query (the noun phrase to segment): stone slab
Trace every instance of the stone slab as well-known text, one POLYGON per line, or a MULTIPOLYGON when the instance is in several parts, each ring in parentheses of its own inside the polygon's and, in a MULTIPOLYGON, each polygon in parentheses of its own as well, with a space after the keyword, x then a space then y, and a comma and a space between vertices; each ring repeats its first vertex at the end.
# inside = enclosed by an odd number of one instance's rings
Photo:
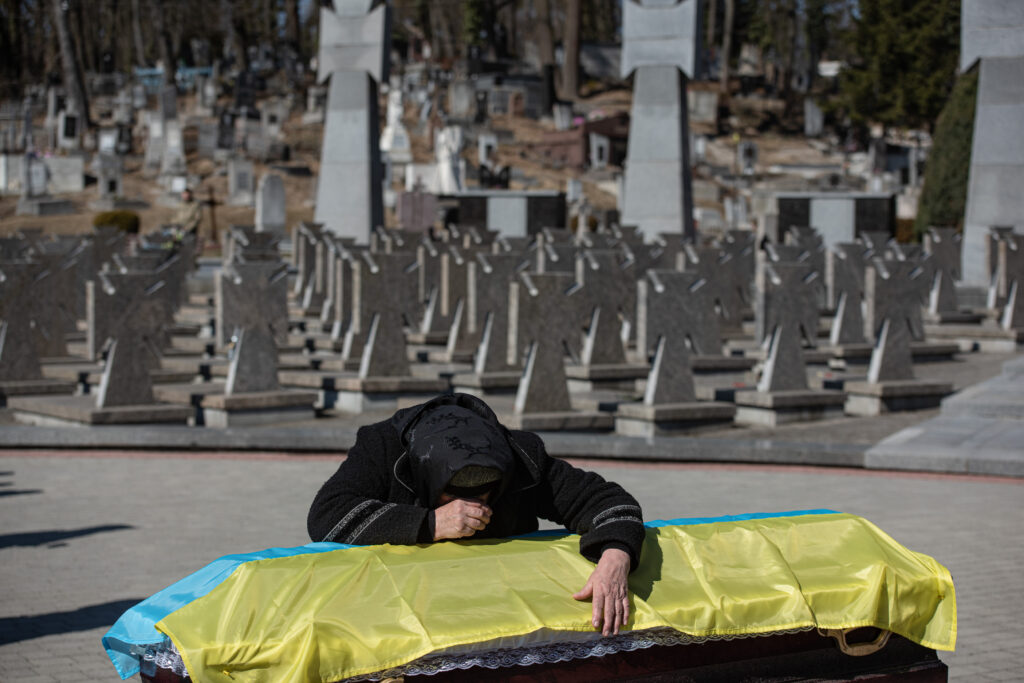
POLYGON ((4 381, 0 382, 0 408, 6 406, 8 397, 61 394, 72 394, 76 388, 76 383, 67 381, 50 379, 38 379, 34 380, 24 380, 4 381))
POLYGON ((209 428, 224 428, 284 422, 296 422, 310 420, 314 418, 316 414, 311 401, 298 405, 291 406, 287 405, 276 408, 244 409, 233 409, 203 408, 203 424, 209 428))
POLYGON ((891 412, 922 410, 938 407, 941 403, 942 398, 953 392, 952 383, 932 382, 925 380, 902 380, 876 383, 864 382, 851 382, 846 384, 845 389, 847 396, 845 407, 846 414, 857 416, 875 416, 891 412))
POLYGON ((953 392, 953 384, 946 382, 934 382, 926 380, 897 380, 874 383, 864 381, 856 382, 846 382, 845 391, 850 394, 887 398, 915 396, 925 396, 932 395, 945 396, 953 392))
POLYGON ((1005 419, 940 415, 891 435, 866 451, 863 462, 867 468, 961 473, 996 476, 1024 477, 1024 422, 1005 419))
POLYGON ((462 373, 456 374, 450 379, 455 392, 469 393, 481 397, 497 394, 516 393, 521 376, 521 371, 508 371, 506 372, 474 373, 462 373))
POLYGON ((567 365, 565 369, 566 377, 570 380, 582 380, 596 382, 615 380, 626 380, 631 381, 646 377, 651 369, 645 364, 603 364, 601 365, 567 365))
POLYGON ((419 331, 406 333, 406 340, 409 344, 422 345, 443 345, 447 343, 448 335, 448 330, 420 332, 419 331))
POLYGON ((735 398, 736 405, 771 409, 790 409, 835 406, 843 404, 843 394, 837 391, 817 390, 795 390, 791 391, 764 392, 752 391, 737 391, 735 398))
POLYGON ((827 420, 843 416, 842 407, 833 405, 817 406, 809 406, 779 409, 763 408, 752 406, 737 406, 737 411, 734 420, 737 425, 773 427, 791 423, 827 420))
POLYGON ((616 413, 615 430, 619 435, 640 437, 673 436, 696 433, 711 428, 720 428, 724 422, 732 422, 737 409, 733 404, 710 402, 695 402, 690 403, 647 406, 641 403, 621 403, 616 413))
POLYGON ((14 410, 17 421, 33 424, 63 424, 74 423, 92 425, 125 424, 179 423, 184 424, 193 412, 190 407, 177 405, 157 404, 138 406, 126 406, 101 409, 96 408, 95 396, 55 396, 53 397, 30 397, 12 398, 9 402, 9 407, 14 410))
POLYGON ((744 372, 749 371, 757 364, 757 359, 751 357, 733 356, 693 355, 691 359, 691 369, 696 374, 702 374, 726 372, 744 372))
POLYGON ((284 408, 294 408, 305 407, 311 409, 318 398, 317 392, 308 391, 296 391, 283 390, 279 391, 246 392, 229 395, 218 393, 212 393, 205 396, 202 403, 204 409, 214 409, 228 412, 241 411, 271 411, 284 408))
POLYGON ((614 416, 606 412, 597 411, 595 412, 566 412, 511 414, 498 416, 501 422, 509 428, 530 431, 608 431, 614 429, 614 416))
POLYGON ((448 391, 450 387, 448 380, 407 376, 400 377, 337 377, 334 384, 337 391, 372 393, 431 393, 440 394, 448 391))

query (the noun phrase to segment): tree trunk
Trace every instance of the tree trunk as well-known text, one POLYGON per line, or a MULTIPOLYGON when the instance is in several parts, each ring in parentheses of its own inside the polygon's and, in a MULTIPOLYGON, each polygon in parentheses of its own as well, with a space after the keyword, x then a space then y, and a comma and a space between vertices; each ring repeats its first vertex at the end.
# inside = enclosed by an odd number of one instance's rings
POLYGON ((716 29, 718 0, 706 0, 707 24, 705 46, 710 64, 712 53, 716 44, 716 29))
POLYGON ((535 38, 541 69, 546 65, 555 65, 553 32, 551 26, 550 6, 548 0, 535 0, 534 4, 536 15, 533 33, 535 38))
POLYGON ((131 29, 134 48, 135 64, 140 67, 145 67, 147 64, 145 46, 142 31, 142 20, 141 15, 140 0, 131 0, 131 29))
POLYGON ((302 61, 302 47, 300 31, 300 26, 299 5, 298 0, 286 0, 285 10, 286 18, 286 41, 291 46, 299 60, 302 61))
POLYGON ((581 4, 580 0, 567 0, 566 7, 566 21, 563 44, 564 48, 564 57, 562 79, 562 85, 563 99, 575 101, 578 95, 578 85, 580 38, 580 14, 581 4))
POLYGON ((155 30, 158 53, 159 57, 163 64, 163 79, 165 83, 173 83, 174 79, 175 65, 173 61, 165 20, 163 3, 159 0, 155 0, 151 2, 150 8, 153 24, 155 30))
POLYGON ((720 60, 721 67, 720 72, 720 88, 723 93, 728 94, 729 88, 730 64, 731 53, 732 47, 731 43, 734 24, 735 6, 735 0, 724 0, 725 4, 725 16, 723 28, 722 49, 720 60))
POLYGON ((81 67, 76 57, 75 48, 73 44, 67 14, 67 6, 63 0, 51 0, 51 7, 55 24, 63 71, 64 84, 67 91, 68 100, 72 103, 73 110, 79 115, 87 126, 91 126, 88 102, 81 67))

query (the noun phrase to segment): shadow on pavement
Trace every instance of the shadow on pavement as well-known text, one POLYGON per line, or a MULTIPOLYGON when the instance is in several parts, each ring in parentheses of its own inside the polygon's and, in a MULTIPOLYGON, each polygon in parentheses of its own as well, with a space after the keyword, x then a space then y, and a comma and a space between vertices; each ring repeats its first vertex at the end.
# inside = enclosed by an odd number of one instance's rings
POLYGON ((28 532, 0 535, 0 548, 37 546, 60 542, 70 539, 95 534, 136 528, 130 525, 114 524, 89 527, 71 530, 57 530, 33 532, 28 532))
POLYGON ((24 495, 39 494, 44 492, 39 489, 25 489, 23 490, 8 490, 0 491, 0 497, 5 497, 19 495, 24 495))
POLYGON ((134 598, 114 601, 80 608, 76 610, 30 616, 8 617, 0 618, 0 646, 40 637, 82 631, 111 626, 126 610, 140 602, 144 598, 134 598))

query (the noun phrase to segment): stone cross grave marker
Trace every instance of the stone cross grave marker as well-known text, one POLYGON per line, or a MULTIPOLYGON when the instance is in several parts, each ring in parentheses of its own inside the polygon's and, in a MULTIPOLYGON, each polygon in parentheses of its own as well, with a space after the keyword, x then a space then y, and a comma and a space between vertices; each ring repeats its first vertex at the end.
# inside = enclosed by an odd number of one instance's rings
POLYGON ((230 353, 230 363, 225 385, 225 395, 230 396, 245 393, 278 391, 280 387, 277 374, 278 366, 278 355, 273 333, 267 325, 236 330, 234 337, 235 341, 230 353))
POLYGON ((109 343, 104 369, 97 394, 96 404, 98 408, 149 404, 154 403, 150 371, 158 367, 162 349, 166 340, 166 330, 174 318, 171 302, 163 291, 164 282, 149 274, 108 272, 100 274, 98 281, 89 283, 89 306, 92 311, 106 311, 106 337, 102 343, 109 343))
POLYGON ((862 306, 864 287, 864 273, 870 251, 860 243, 837 243, 826 253, 826 285, 829 307, 836 311, 830 332, 830 342, 833 346, 863 343, 865 339, 862 306))
POLYGON ((892 336, 902 334, 902 326, 908 327, 910 335, 913 339, 922 340, 924 336, 922 314, 922 291, 921 282, 925 277, 924 270, 916 263, 908 261, 897 261, 885 260, 875 257, 869 263, 865 274, 866 331, 873 338, 878 338, 883 322, 887 319, 893 320, 893 325, 901 328, 892 332, 892 336))
POLYGON ((817 306, 820 276, 807 263, 773 262, 760 254, 756 279, 756 293, 757 299, 755 309, 756 337, 758 342, 764 344, 772 337, 773 331, 780 327, 789 331, 788 338, 793 339, 799 344, 801 339, 809 346, 816 346, 819 312, 817 306))
POLYGON ((653 351, 660 337, 669 337, 684 342, 697 354, 716 356, 722 354, 722 342, 718 319, 714 309, 714 296, 711 283, 699 273, 656 269, 648 271, 638 283, 637 332, 637 348, 645 357, 653 351))
POLYGON ((509 286, 518 273, 529 265, 519 254, 488 254, 477 252, 468 263, 468 325, 471 330, 479 331, 481 336, 474 363, 474 371, 478 374, 506 371, 511 367, 518 367, 518 363, 509 361, 508 329, 509 286))
POLYGON ((638 283, 638 348, 645 356, 653 350, 655 357, 644 398, 645 405, 690 402, 695 400, 693 376, 690 366, 690 348, 700 353, 719 355, 721 351, 718 323, 708 281, 697 273, 651 269, 638 283))
POLYGON ((268 330, 277 345, 287 344, 288 336, 287 281, 287 266, 279 262, 236 263, 228 265, 220 271, 215 281, 215 320, 216 342, 219 349, 229 347, 239 330, 268 330))
POLYGON ((684 0, 678 4, 670 0, 644 0, 643 4, 630 1, 623 4, 623 45, 620 75, 625 78, 635 71, 632 118, 629 132, 625 181, 625 198, 622 220, 651 236, 660 232, 681 233, 691 238, 696 234, 692 218, 694 206, 688 142, 689 131, 686 91, 687 79, 695 76, 700 32, 700 4, 698 0, 684 0))
POLYGON ((403 326, 410 306, 415 307, 416 275, 417 265, 408 252, 389 254, 372 254, 360 251, 359 258, 352 262, 353 307, 351 323, 345 339, 343 354, 344 358, 354 358, 357 352, 361 353, 359 378, 409 376, 409 365, 406 353, 403 326))
POLYGON ((718 313, 722 324, 736 329, 742 325, 743 301, 740 295, 740 288, 731 276, 734 269, 731 256, 722 252, 718 247, 712 245, 702 246, 687 243, 679 254, 678 259, 681 270, 697 274, 707 280, 712 294, 719 309, 718 313))
POLYGON ((234 225, 227 233, 227 243, 223 259, 224 264, 237 263, 276 262, 280 260, 278 245, 280 241, 280 236, 273 233, 257 233, 254 226, 234 225))
POLYGON ((944 228, 930 227, 924 236, 924 249, 933 259, 936 269, 944 271, 955 281, 960 280, 961 255, 962 238, 960 232, 955 228, 944 228))
POLYGON ((375 227, 384 224, 383 191, 383 168, 379 143, 378 86, 388 79, 390 48, 390 7, 386 2, 373 9, 370 0, 338 0, 333 11, 325 7, 320 10, 320 49, 318 57, 318 82, 330 80, 314 219, 336 234, 366 241, 375 227))
POLYGON ((298 271, 294 286, 294 292, 298 295, 303 295, 315 276, 316 264, 316 247, 323 237, 323 224, 302 222, 293 230, 293 257, 298 271))
POLYGON ((587 326, 587 332, 581 356, 582 365, 625 363, 625 342, 631 335, 631 330, 635 324, 637 294, 635 269, 632 260, 623 260, 621 252, 612 250, 583 250, 576 262, 575 278, 580 288, 582 324, 587 326))
POLYGON ((157 350, 164 348, 169 340, 168 328, 172 325, 176 303, 174 299, 175 294, 163 279, 168 270, 132 270, 118 267, 98 274, 98 279, 87 282, 86 289, 86 354, 88 358, 95 360, 100 358, 109 338, 118 338, 120 321, 124 320, 124 311, 131 310, 139 304, 137 298, 144 295, 147 300, 146 309, 148 315, 164 315, 162 321, 149 323, 147 335, 157 350))
POLYGON ((327 279, 327 292, 321 312, 321 323, 329 329, 333 340, 342 339, 351 315, 352 261, 356 258, 354 242, 351 238, 341 238, 328 234, 326 241, 330 253, 328 262, 327 279))
POLYGON ((874 383, 885 381, 913 379, 912 354, 910 345, 911 337, 921 330, 921 310, 919 297, 909 281, 922 276, 920 270, 905 262, 895 262, 874 258, 867 266, 865 278, 865 293, 868 303, 868 328, 876 343, 869 366, 868 381, 874 383))
POLYGON ((32 306, 34 285, 42 269, 40 264, 24 261, 0 261, 0 381, 36 380, 42 377, 33 324, 32 306))
POLYGON ((418 284, 417 288, 419 301, 423 302, 424 310, 420 325, 420 332, 424 334, 441 332, 447 330, 450 324, 447 318, 441 311, 441 259, 442 251, 438 244, 426 237, 417 247, 418 277, 418 284))
POLYGON ((525 354, 524 369, 515 400, 515 413, 520 414, 555 412, 567 412, 572 410, 563 360, 567 342, 579 336, 579 326, 572 308, 577 305, 567 293, 573 285, 573 275, 566 273, 522 273, 510 286, 509 337, 510 351, 518 358, 525 354))

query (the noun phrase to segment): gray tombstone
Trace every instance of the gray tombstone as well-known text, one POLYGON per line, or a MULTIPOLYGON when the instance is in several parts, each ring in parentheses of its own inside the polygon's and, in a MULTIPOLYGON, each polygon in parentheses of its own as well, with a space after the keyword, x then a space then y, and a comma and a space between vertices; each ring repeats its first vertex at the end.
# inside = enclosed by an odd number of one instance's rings
POLYGON ((637 349, 646 357, 655 347, 660 337, 668 337, 677 342, 686 342, 695 353, 714 356, 722 355, 722 341, 717 317, 715 313, 712 286, 707 279, 698 273, 656 269, 647 271, 644 277, 638 282, 637 313, 637 349))
POLYGON ((679 233, 692 237, 695 233, 693 221, 693 197, 689 155, 686 87, 687 79, 695 76, 700 32, 700 3, 696 0, 685 0, 678 4, 664 0, 647 0, 642 4, 627 1, 623 6, 623 44, 621 75, 626 78, 635 70, 632 116, 629 134, 622 221, 637 226, 646 234, 652 236, 660 232, 679 233))
POLYGON ((34 321, 30 303, 34 294, 32 290, 41 269, 40 265, 24 261, 0 261, 0 381, 38 380, 42 377, 33 327, 34 321))
POLYGON ((988 275, 984 257, 988 228, 997 225, 1015 225, 1018 232, 1022 231, 1021 217, 1024 213, 1024 194, 1019 191, 1024 185, 1024 147, 1020 143, 1020 123, 1024 115, 1024 4, 1014 0, 965 0, 962 4, 960 69, 965 72, 980 60, 979 78, 963 236, 962 265, 962 281, 969 286, 982 287, 988 285, 988 275))
POLYGON ((937 269, 945 272, 953 280, 957 282, 960 278, 962 235, 956 228, 944 228, 930 227, 924 236, 924 249, 934 260, 937 269))
POLYGON ((321 7, 320 22, 320 50, 318 64, 318 79, 321 83, 330 76, 328 101, 316 202, 315 219, 336 234, 366 240, 375 227, 383 224, 383 169, 379 145, 378 84, 387 81, 389 64, 390 6, 384 3, 370 12, 367 0, 341 0, 335 3, 335 11, 321 7))
POLYGON ((390 254, 372 254, 362 251, 352 264, 352 319, 344 341, 343 356, 348 359, 361 355, 359 376, 363 378, 383 376, 407 376, 409 372, 403 329, 404 319, 410 306, 415 306, 416 276, 416 262, 405 252, 390 254))
POLYGON ((828 249, 826 263, 826 285, 829 307, 835 310, 830 336, 830 343, 835 346, 846 344, 856 344, 865 342, 862 306, 864 287, 864 276, 867 260, 871 252, 859 243, 839 243, 828 249))
POLYGON ((565 343, 579 334, 575 315, 570 314, 574 305, 567 293, 573 282, 573 275, 560 273, 532 274, 523 272, 510 288, 509 343, 510 358, 524 356, 523 373, 515 399, 515 412, 519 414, 568 412, 572 410, 563 360, 565 343))
POLYGON ((919 340, 924 338, 922 314, 923 295, 929 291, 930 282, 921 266, 914 262, 884 260, 876 257, 871 260, 867 267, 865 276, 866 330, 873 339, 878 337, 884 320, 888 319, 901 328, 893 331, 893 335, 902 334, 902 326, 907 326, 912 337, 919 340))
POLYGON ((509 294, 509 285, 520 271, 524 270, 528 263, 520 254, 493 254, 475 253, 468 265, 468 328, 481 335, 474 362, 474 371, 478 374, 506 371, 513 367, 518 367, 518 363, 510 363, 508 350, 509 294))
POLYGON ((229 396, 245 393, 277 391, 280 387, 277 374, 278 366, 278 355, 273 333, 269 326, 262 325, 257 327, 253 327, 237 330, 234 335, 235 341, 230 353, 230 363, 224 393, 229 396))
POLYGON ((577 283, 582 289, 580 293, 583 317, 588 329, 581 361, 584 365, 601 364, 620 364, 625 362, 624 342, 630 337, 636 320, 637 276, 632 260, 623 260, 621 252, 609 250, 584 250, 576 261, 575 277, 577 283))
POLYGON ((234 157, 228 161, 228 204, 235 206, 252 206, 254 202, 254 186, 255 182, 253 162, 247 159, 234 157))
POLYGON ((215 280, 215 321, 216 343, 220 349, 230 345, 237 331, 253 329, 269 329, 277 345, 286 345, 288 338, 287 282, 287 266, 279 262, 236 263, 227 264, 219 273, 215 280))
POLYGON ((784 327, 792 332, 785 341, 802 338, 806 346, 816 346, 819 313, 818 306, 820 275, 811 269, 808 263, 790 262, 774 262, 759 253, 756 276, 755 337, 759 343, 767 343, 777 327, 784 327))
POLYGON ((279 174, 267 173, 260 178, 257 188, 256 197, 255 221, 257 232, 272 232, 283 236, 286 228, 286 218, 287 200, 283 180, 279 174))

